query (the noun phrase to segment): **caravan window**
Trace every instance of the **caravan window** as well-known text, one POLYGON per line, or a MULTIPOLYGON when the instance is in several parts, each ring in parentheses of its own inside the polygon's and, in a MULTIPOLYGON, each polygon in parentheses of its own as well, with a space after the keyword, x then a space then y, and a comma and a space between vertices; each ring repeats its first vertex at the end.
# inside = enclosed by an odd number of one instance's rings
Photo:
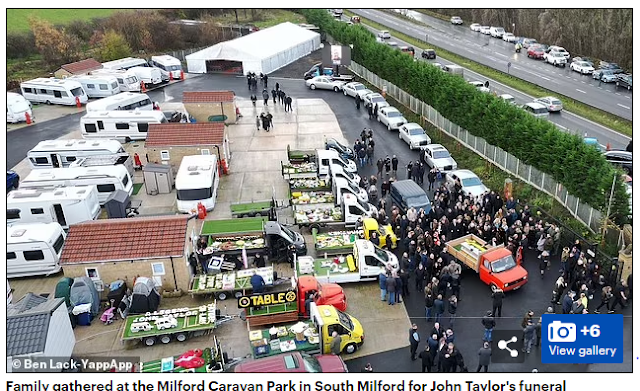
POLYGON ((36 157, 35 159, 35 163, 38 164, 45 164, 45 165, 49 163, 48 158, 44 157, 36 157))
POLYGON ((40 89, 39 92, 40 94, 49 95, 50 95, 48 91, 45 89, 40 89))
MULTIPOLYGON (((53 91, 54 93, 54 97, 59 98, 63 97, 62 96, 62 92, 60 91, 53 91)), ((66 97, 66 92, 65 95, 66 97)))
POLYGON ((55 250, 56 254, 60 253, 64 243, 64 238, 62 234, 61 234, 56 241, 53 246, 54 250, 55 250))
MULTIPOLYGON (((118 87, 118 82, 113 82, 111 85, 112 89, 117 89, 118 87)), ((121 80, 120 78, 119 80, 121 80)))
POLYGON ((100 90, 104 90, 104 91, 108 90, 108 85, 106 84, 101 84, 99 85, 100 89, 100 90))
POLYGON ((116 123, 115 125, 116 129, 120 129, 123 130, 129 129, 129 124, 127 123, 116 123))
MULTIPOLYGON (((77 87, 77 88, 72 89, 71 92, 74 95, 72 96, 76 96, 76 97, 84 95, 81 87, 77 87)), ((64 96, 68 96, 66 94, 66 92, 64 96)))
POLYGON ((32 215, 40 214, 44 214, 44 212, 43 208, 33 208, 30 210, 32 215))
POLYGON ((31 251, 24 251, 23 253, 25 260, 30 261, 35 261, 42 260, 44 259, 44 255, 43 251, 39 250, 33 250, 31 251))
POLYGON ((97 190, 102 193, 102 192, 106 193, 107 192, 111 192, 115 191, 115 185, 111 184, 106 184, 104 185, 97 185, 97 190))
POLYGON ((127 188, 126 187, 129 181, 128 175, 127 177, 126 173, 122 179, 122 181, 123 187, 127 188))
POLYGON ((95 124, 91 124, 87 123, 85 125, 85 131, 88 133, 96 133, 97 131, 96 125, 95 124))
POLYGON ((67 162, 72 162, 76 161, 76 157, 74 156, 68 156, 65 158, 67 162))
POLYGON ((7 259, 16 259, 17 257, 16 258, 16 253, 14 252, 7 252, 7 259))
POLYGON ((7 218, 8 220, 13 219, 20 219, 20 209, 7 209, 7 218))
POLYGON ((147 123, 138 123, 138 131, 141 132, 147 132, 148 130, 149 124, 147 123))
POLYGON ((211 198, 213 193, 212 188, 205 188, 203 189, 191 189, 177 190, 177 199, 185 201, 201 200, 211 198))
POLYGON ((118 83, 120 84, 124 84, 124 82, 122 78, 117 78, 118 83))
POLYGON ((103 121, 97 121, 98 127, 98 129, 103 130, 104 130, 104 128, 103 121))
POLYGON ((38 93, 34 90, 32 90, 32 88, 25 87, 23 88, 24 92, 29 93, 38 93))
POLYGON ((95 85, 93 84, 87 84, 87 89, 95 89, 95 85))

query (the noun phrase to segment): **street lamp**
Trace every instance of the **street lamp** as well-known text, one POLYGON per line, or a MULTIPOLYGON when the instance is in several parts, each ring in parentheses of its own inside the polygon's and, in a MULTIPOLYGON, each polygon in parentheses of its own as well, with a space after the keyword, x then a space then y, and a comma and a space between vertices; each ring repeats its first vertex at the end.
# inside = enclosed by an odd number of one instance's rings
POLYGON ((515 34, 515 27, 516 27, 515 23, 512 23, 512 28, 514 36, 515 34))

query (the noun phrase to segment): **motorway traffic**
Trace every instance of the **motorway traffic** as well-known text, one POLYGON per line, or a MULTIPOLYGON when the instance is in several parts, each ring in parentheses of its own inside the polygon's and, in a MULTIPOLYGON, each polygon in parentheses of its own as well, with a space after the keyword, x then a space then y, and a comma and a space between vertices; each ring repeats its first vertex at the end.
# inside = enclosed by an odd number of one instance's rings
MULTIPOLYGON (((527 58, 526 51, 516 55, 513 44, 471 31, 468 26, 469 21, 466 25, 456 25, 413 11, 405 11, 406 15, 430 26, 429 28, 402 19, 374 9, 352 9, 350 11, 410 36, 423 41, 428 37, 428 42, 447 50, 487 66, 506 72, 508 63, 512 63, 509 72, 514 76, 589 105, 629 120, 632 120, 632 93, 622 88, 616 88, 615 83, 601 83, 587 75, 581 75, 572 71, 567 67, 560 69, 544 63, 527 58)), ((504 26, 508 31, 512 26, 504 26)))
MULTIPOLYGON (((609 144, 612 149, 624 149, 631 138, 589 120, 569 112, 563 111, 556 113, 549 114, 549 120, 555 123, 559 128, 584 137, 593 137, 597 139, 599 143, 605 146, 609 144)), ((508 94, 513 96, 518 104, 524 104, 534 101, 533 97, 474 72, 465 68, 464 73, 465 78, 470 81, 489 81, 489 87, 499 95, 504 94, 508 94)), ((382 12, 369 9, 363 10, 352 10, 352 11, 379 23, 389 25, 385 18, 394 18, 382 12)), ((424 61, 437 62, 446 65, 453 63, 438 57, 436 59, 424 61)), ((401 45, 410 45, 394 36, 390 39, 401 45)), ((549 71, 566 72, 572 72, 567 69, 566 71, 548 65, 549 71)), ((410 29, 412 28, 408 22, 396 18, 400 23, 410 29)), ((422 61, 421 50, 417 50, 415 58, 422 61)), ((371 31, 377 34, 377 30, 363 23, 362 25, 371 31)), ((392 25, 391 28, 402 31, 399 25, 392 25)), ((460 28, 460 26, 451 26, 460 28)), ((494 39, 494 41, 503 41, 494 39)), ((548 64, 539 64, 542 66, 548 64)), ((505 44, 512 45, 505 42, 505 44)))

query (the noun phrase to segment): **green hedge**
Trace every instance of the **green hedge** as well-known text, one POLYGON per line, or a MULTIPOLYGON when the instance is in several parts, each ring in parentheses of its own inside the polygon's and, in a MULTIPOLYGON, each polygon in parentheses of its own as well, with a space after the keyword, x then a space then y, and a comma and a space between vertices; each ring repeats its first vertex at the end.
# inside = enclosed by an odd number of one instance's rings
POLYGON ((629 212, 628 198, 620 171, 613 168, 595 148, 584 143, 581 137, 558 130, 553 123, 533 116, 493 95, 480 92, 460 77, 448 74, 425 62, 415 61, 405 54, 377 42, 373 34, 361 26, 338 22, 324 10, 306 10, 301 10, 306 19, 344 45, 353 45, 352 59, 379 76, 433 107, 443 116, 476 136, 481 137, 491 144, 499 147, 526 163, 550 175, 565 186, 570 193, 593 207, 606 212, 613 178, 617 178, 612 209, 612 214, 618 223, 624 223, 629 212))

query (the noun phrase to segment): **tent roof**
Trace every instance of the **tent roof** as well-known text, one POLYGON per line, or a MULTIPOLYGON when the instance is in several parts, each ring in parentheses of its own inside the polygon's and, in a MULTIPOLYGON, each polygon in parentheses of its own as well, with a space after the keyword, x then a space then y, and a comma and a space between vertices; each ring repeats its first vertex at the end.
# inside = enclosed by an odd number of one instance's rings
POLYGON ((259 60, 267 58, 303 43, 311 40, 319 36, 319 34, 289 22, 287 22, 232 40, 223 42, 186 56, 187 59, 222 59, 235 61, 252 60, 259 60))

